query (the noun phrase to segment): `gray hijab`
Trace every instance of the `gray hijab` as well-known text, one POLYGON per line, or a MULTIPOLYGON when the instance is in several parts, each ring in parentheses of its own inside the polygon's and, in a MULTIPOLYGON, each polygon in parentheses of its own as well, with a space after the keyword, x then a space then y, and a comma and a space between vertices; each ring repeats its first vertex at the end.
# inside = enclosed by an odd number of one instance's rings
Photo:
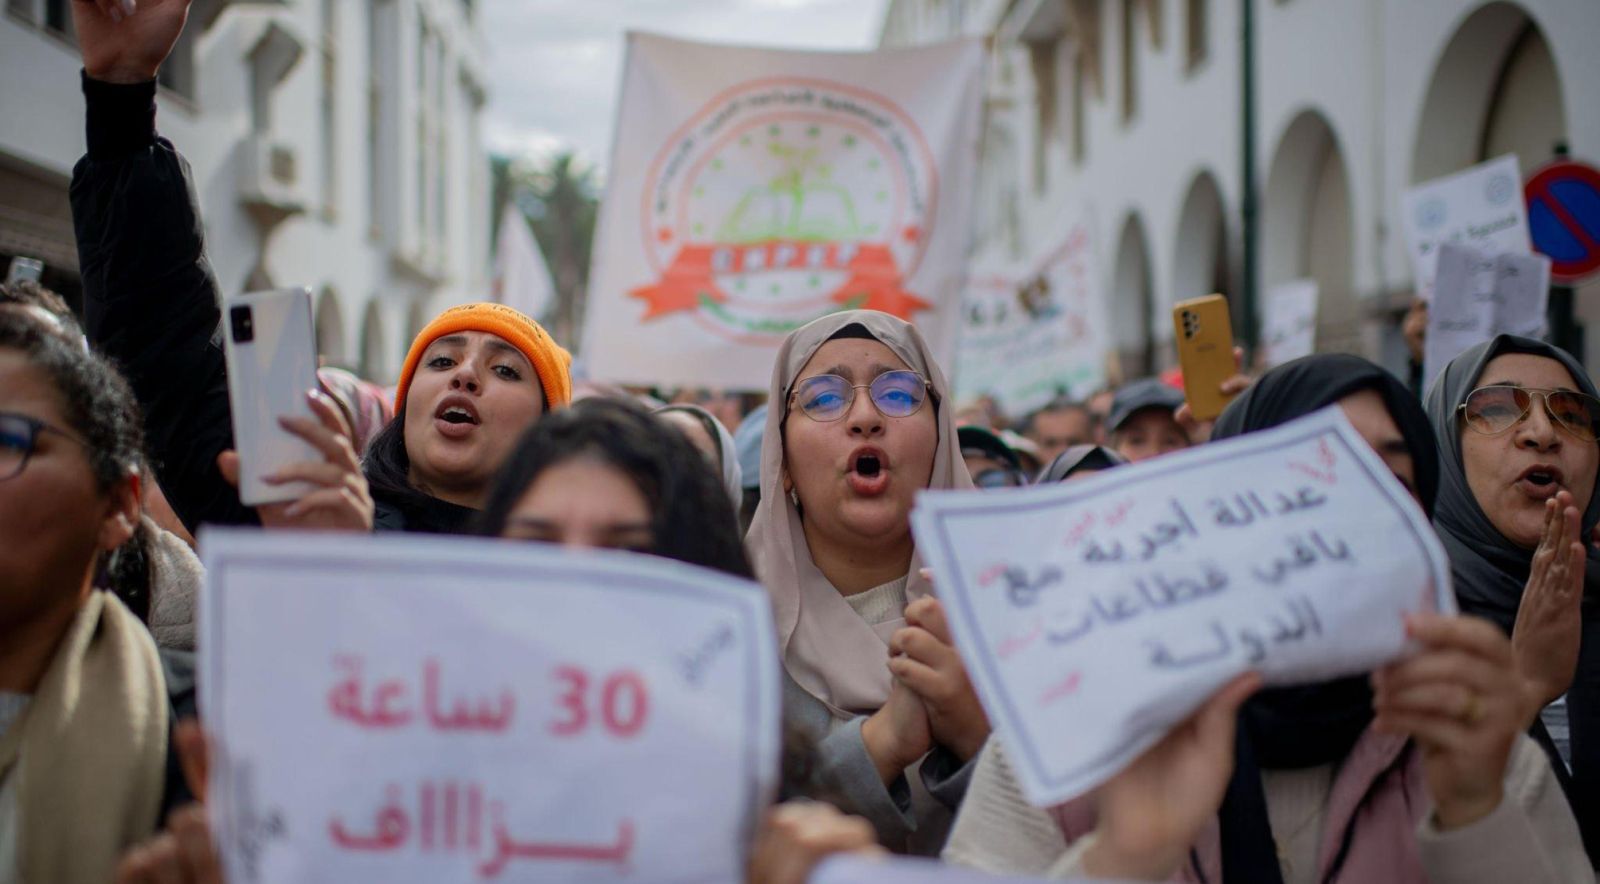
MULTIPOLYGON (((1545 357, 1561 363, 1572 376, 1575 389, 1600 399, 1600 393, 1581 365, 1567 352, 1537 340, 1502 334, 1492 340, 1469 349, 1448 363, 1429 388, 1424 405, 1434 429, 1442 461, 1440 487, 1433 520, 1450 558, 1456 593, 1463 612, 1490 618, 1510 633, 1530 570, 1532 552, 1509 541, 1494 527, 1469 488, 1462 459, 1459 408, 1473 389, 1480 385, 1485 366, 1498 355, 1521 353, 1545 357)), ((1591 546, 1586 574, 1586 594, 1592 599, 1600 597, 1600 558, 1591 546)), ((1600 487, 1582 516, 1582 536, 1586 538, 1600 520, 1600 487)))

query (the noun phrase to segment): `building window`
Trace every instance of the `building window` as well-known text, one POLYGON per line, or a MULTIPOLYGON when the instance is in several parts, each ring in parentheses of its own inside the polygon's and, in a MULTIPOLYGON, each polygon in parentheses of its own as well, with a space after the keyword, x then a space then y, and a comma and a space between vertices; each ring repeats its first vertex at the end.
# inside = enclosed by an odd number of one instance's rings
POLYGON ((1208 52, 1208 3, 1204 0, 1186 0, 1186 69, 1192 72, 1205 62, 1208 52))
POLYGON ((368 53, 366 127, 367 147, 367 187, 370 235, 380 237, 383 231, 382 190, 383 150, 382 127, 383 40, 381 0, 369 0, 367 7, 367 49, 368 53))
POLYGON ((1122 118, 1124 122, 1131 122, 1137 115, 1138 87, 1138 63, 1139 43, 1137 31, 1137 21, 1139 5, 1138 0, 1122 0, 1121 44, 1122 94, 1122 118))
POLYGON ((337 56, 337 0, 323 0, 322 15, 321 124, 321 170, 323 190, 323 215, 331 220, 337 212, 338 172, 337 56))
POLYGON ((1087 121, 1086 108, 1089 73, 1087 58, 1082 49, 1078 48, 1072 55, 1070 92, 1071 138, 1071 152, 1074 163, 1082 165, 1087 155, 1087 144, 1086 131, 1087 121))

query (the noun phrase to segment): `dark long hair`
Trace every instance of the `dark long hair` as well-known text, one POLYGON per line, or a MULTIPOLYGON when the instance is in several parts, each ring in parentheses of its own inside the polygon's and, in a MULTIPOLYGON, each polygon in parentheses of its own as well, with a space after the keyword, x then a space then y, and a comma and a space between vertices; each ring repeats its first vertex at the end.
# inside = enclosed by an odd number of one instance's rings
MULTIPOLYGON (((107 360, 84 350, 80 342, 22 311, 0 308, 0 348, 21 352, 31 366, 43 374, 58 395, 68 428, 82 440, 98 492, 106 495, 144 469, 142 420, 133 394, 123 376, 107 360)), ((96 585, 111 590, 142 620, 147 618, 150 604, 148 577, 148 533, 140 522, 130 540, 116 550, 102 556, 97 567, 96 585)))
MULTIPOLYGON (((477 533, 493 536, 501 534, 515 505, 544 470, 579 457, 596 459, 628 475, 649 503, 654 543, 651 553, 746 578, 755 576, 740 537, 736 514, 728 504, 727 492, 705 458, 686 437, 633 402, 615 399, 588 399, 546 415, 523 435, 496 477, 477 533)), ((375 451, 383 434, 372 443, 375 451)))

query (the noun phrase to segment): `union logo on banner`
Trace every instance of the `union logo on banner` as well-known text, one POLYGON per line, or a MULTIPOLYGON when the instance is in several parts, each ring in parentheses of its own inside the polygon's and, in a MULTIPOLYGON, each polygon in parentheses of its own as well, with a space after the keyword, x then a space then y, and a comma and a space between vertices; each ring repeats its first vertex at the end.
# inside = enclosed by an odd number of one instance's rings
POLYGON ((891 101, 861 88, 815 78, 772 78, 741 83, 713 98, 667 139, 651 165, 642 198, 640 231, 655 280, 628 292, 645 304, 645 323, 674 315, 691 315, 700 326, 730 341, 771 345, 812 319, 840 310, 873 308, 909 320, 934 305, 905 286, 924 256, 935 214, 938 188, 936 163, 924 137, 910 117, 891 101))

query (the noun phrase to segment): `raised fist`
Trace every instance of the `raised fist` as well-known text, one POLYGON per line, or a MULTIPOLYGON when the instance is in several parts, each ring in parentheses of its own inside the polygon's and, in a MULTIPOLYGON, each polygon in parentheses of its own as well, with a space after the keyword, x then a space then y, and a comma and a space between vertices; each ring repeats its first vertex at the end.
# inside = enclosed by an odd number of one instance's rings
POLYGON ((114 83, 140 83, 154 79, 159 68, 171 52, 181 33, 187 17, 191 0, 71 0, 74 23, 86 73, 93 79, 114 83))

